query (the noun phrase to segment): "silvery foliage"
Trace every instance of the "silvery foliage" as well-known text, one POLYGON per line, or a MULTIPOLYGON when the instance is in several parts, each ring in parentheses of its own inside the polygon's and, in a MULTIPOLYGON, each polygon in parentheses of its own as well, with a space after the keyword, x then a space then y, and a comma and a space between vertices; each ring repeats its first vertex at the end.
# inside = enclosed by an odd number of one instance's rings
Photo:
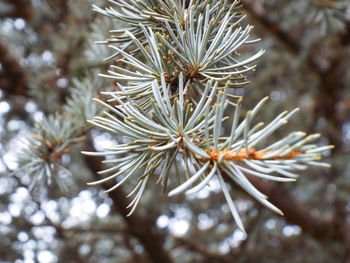
POLYGON ((349 1, 345 0, 311 0, 312 4, 314 5, 315 9, 313 13, 313 22, 320 24, 321 28, 321 32, 326 33, 327 29, 336 30, 340 30, 338 29, 344 30, 345 24, 346 21, 350 22, 349 10, 350 12, 350 6, 349 1))
POLYGON ((303 1, 292 2, 287 6, 287 10, 290 10, 290 14, 296 15, 296 13, 302 17, 304 21, 308 22, 309 26, 313 24, 317 25, 318 33, 325 35, 333 31, 342 31, 346 30, 346 24, 350 22, 350 4, 348 0, 301 0, 303 1))
POLYGON ((31 177, 31 182, 28 189, 32 190, 36 186, 45 184, 51 184, 53 179, 63 191, 67 188, 63 180, 59 180, 55 174, 63 173, 70 174, 69 170, 67 170, 61 162, 61 159, 64 154, 68 153, 69 146, 83 142, 84 137, 78 135, 79 128, 78 124, 78 119, 72 118, 67 118, 62 114, 55 114, 43 119, 40 123, 39 121, 34 128, 35 133, 31 134, 20 140, 16 156, 20 168, 13 172, 19 175, 25 174, 31 177))
POLYGON ((265 105, 267 98, 262 100, 242 118, 241 99, 230 94, 230 87, 242 87, 247 84, 246 73, 255 69, 254 62, 264 53, 262 51, 242 59, 238 53, 238 49, 256 41, 249 39, 251 26, 242 27, 244 16, 240 11, 238 0, 231 4, 227 1, 196 0, 186 1, 177 0, 157 1, 149 0, 127 1, 110 1, 113 6, 104 9, 94 6, 95 10, 114 19, 119 19, 126 23, 125 30, 111 30, 113 37, 105 41, 115 53, 107 59, 117 59, 117 61, 104 76, 116 80, 118 91, 102 93, 110 99, 104 101, 96 99, 105 109, 104 115, 94 117, 90 122, 96 126, 123 138, 123 142, 107 147, 101 152, 83 152, 84 154, 94 156, 105 156, 106 169, 98 173, 104 178, 88 184, 96 185, 111 181, 116 183, 106 192, 112 191, 133 177, 137 182, 136 186, 129 195, 134 197, 129 206, 131 215, 134 212, 147 186, 152 180, 161 184, 166 192, 170 184, 172 188, 168 193, 169 197, 179 194, 193 194, 209 186, 212 179, 216 178, 219 182, 231 212, 239 228, 244 231, 242 222, 230 194, 227 182, 232 181, 261 203, 276 212, 282 214, 249 180, 252 176, 282 182, 294 181, 299 171, 306 169, 310 165, 329 166, 319 161, 321 152, 329 150, 330 146, 321 147, 310 143, 317 139, 320 135, 307 135, 302 132, 294 132, 271 144, 266 143, 269 136, 286 123, 297 110, 288 113, 283 112, 266 125, 260 123, 254 124, 254 118, 265 105), (235 112, 229 116, 224 115, 226 109, 235 112), (230 124, 230 128, 226 129, 226 124, 230 124))
POLYGON ((93 79, 77 80, 73 80, 73 85, 70 96, 63 108, 63 112, 49 115, 36 123, 30 134, 20 139, 18 145, 16 152, 16 156, 19 168, 12 173, 20 176, 25 174, 31 177, 30 190, 37 186, 45 184, 51 184, 53 180, 62 190, 67 190, 66 182, 60 178, 60 174, 70 175, 70 171, 66 169, 62 161, 62 157, 70 152, 72 147, 85 141, 85 134, 90 127, 87 126, 85 120, 94 116, 100 112, 96 105, 91 105, 91 100, 97 95, 95 86, 101 82, 93 79))
POLYGON ((178 78, 180 72, 184 73, 184 78, 192 80, 191 89, 200 94, 204 83, 210 79, 214 79, 222 83, 229 83, 233 87, 241 87, 248 84, 244 73, 254 70, 255 66, 253 63, 262 55, 263 51, 244 59, 239 60, 240 56, 236 52, 242 46, 253 43, 253 40, 248 40, 252 26, 243 27, 239 25, 244 17, 241 13, 237 11, 238 4, 227 5, 228 1, 192 1, 188 4, 191 8, 184 8, 186 1, 111 1, 117 9, 110 7, 105 10, 95 7, 100 12, 111 17, 120 19, 129 23, 130 28, 119 30, 114 38, 105 41, 115 53, 107 59, 111 59, 121 55, 122 59, 118 60, 123 66, 112 65, 107 75, 103 76, 117 80, 120 91, 118 95, 131 97, 133 101, 142 100, 141 105, 146 108, 152 103, 152 81, 160 79, 160 75, 164 73, 169 82, 178 78), (121 42, 119 46, 115 44, 121 42))

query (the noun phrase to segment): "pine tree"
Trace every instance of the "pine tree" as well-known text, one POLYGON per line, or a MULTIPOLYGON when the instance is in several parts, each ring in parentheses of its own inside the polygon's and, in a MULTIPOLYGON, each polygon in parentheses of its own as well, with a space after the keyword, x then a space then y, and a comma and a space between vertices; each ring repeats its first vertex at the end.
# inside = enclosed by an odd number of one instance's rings
POLYGON ((31 253, 41 262, 231 262, 233 258, 241 262, 274 262, 287 250, 290 262, 319 262, 315 251, 331 239, 331 246, 324 247, 320 260, 346 262, 347 219, 348 182, 346 173, 348 89, 343 88, 350 82, 345 72, 350 59, 346 48, 350 41, 349 1, 260 1, 136 0, 95 1, 92 8, 84 1, 40 1, 32 4, 23 0, 9 1, 1 1, 0 74, 1 98, 3 154, 0 164, 1 179, 0 195, 3 205, 0 211, 0 231, 5 237, 0 243, 0 260, 19 262, 31 253), (305 249, 308 255, 297 255, 284 247, 285 243, 305 249), (260 208, 259 203, 280 215, 276 216, 260 208), (332 167, 326 162, 321 162, 321 156, 331 160, 332 167), (305 204, 317 207, 321 212, 315 212, 305 204), (323 216, 322 210, 330 210, 332 214, 323 216), (10 234, 9 222, 16 226, 10 234), (31 240, 36 248, 28 248, 31 240))

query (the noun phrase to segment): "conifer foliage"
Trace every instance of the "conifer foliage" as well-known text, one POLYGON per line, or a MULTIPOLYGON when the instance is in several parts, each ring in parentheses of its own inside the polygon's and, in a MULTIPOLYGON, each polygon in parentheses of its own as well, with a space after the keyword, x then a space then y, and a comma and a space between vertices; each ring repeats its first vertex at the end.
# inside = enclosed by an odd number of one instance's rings
POLYGON ((108 191, 113 191, 122 184, 132 181, 137 185, 131 192, 130 215, 134 212, 147 186, 153 183, 161 184, 168 196, 186 193, 190 195, 210 186, 213 181, 218 182, 232 214, 239 228, 244 231, 244 227, 232 198, 233 190, 226 183, 233 182, 262 204, 276 212, 282 214, 250 181, 253 176, 280 182, 294 182, 301 171, 310 166, 329 167, 320 161, 322 152, 329 150, 333 146, 319 146, 313 143, 319 138, 318 134, 308 135, 300 131, 292 132, 276 141, 270 141, 270 135, 285 125, 298 109, 281 113, 265 124, 259 118, 259 112, 264 111, 269 98, 263 98, 252 110, 246 110, 242 104, 243 98, 235 94, 236 88, 244 88, 249 82, 248 78, 255 69, 257 60, 263 55, 264 50, 250 55, 249 46, 259 41, 250 37, 252 26, 246 25, 244 12, 239 1, 190 0, 140 0, 130 1, 114 0, 108 8, 93 7, 96 11, 125 24, 124 29, 111 30, 109 38, 98 42, 109 46, 114 54, 107 58, 111 65, 108 71, 100 75, 112 79, 116 86, 116 90, 103 92, 107 100, 95 99, 105 110, 88 122, 117 136, 120 143, 106 147, 102 152, 82 152, 92 156, 105 156, 105 162, 110 167, 99 172, 101 179, 88 184, 96 185, 109 181, 116 182, 108 191))

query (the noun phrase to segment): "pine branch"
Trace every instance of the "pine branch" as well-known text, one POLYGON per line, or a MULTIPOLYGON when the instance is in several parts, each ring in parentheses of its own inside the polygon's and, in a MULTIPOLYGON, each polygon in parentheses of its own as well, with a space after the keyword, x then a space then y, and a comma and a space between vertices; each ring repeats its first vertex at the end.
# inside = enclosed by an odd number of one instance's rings
MULTIPOLYGON (((283 113, 263 129, 261 123, 250 128, 252 119, 264 104, 264 100, 248 113, 245 120, 238 125, 240 106, 239 100, 236 108, 230 136, 221 138, 222 123, 225 119, 223 114, 227 104, 227 88, 235 79, 230 78, 237 72, 244 73, 235 64, 244 66, 247 62, 237 62, 229 55, 234 51, 241 45, 241 39, 246 39, 247 34, 233 29, 239 22, 231 22, 228 32, 223 34, 230 21, 230 12, 224 17, 217 16, 215 21, 219 21, 215 36, 211 37, 210 29, 215 27, 210 19, 211 7, 208 1, 207 6, 202 12, 206 14, 195 19, 194 13, 200 8, 200 4, 194 2, 184 11, 188 16, 178 17, 176 11, 163 21, 158 10, 154 9, 154 17, 159 17, 154 27, 161 28, 155 34, 151 28, 146 28, 149 18, 141 15, 143 8, 137 9, 138 4, 147 6, 152 4, 139 2, 123 7, 135 11, 135 16, 139 16, 140 24, 135 24, 127 19, 128 13, 124 14, 123 20, 133 26, 133 33, 126 31, 121 41, 129 37, 130 41, 127 45, 135 44, 134 52, 139 51, 149 63, 145 64, 122 48, 113 47, 116 51, 112 58, 120 54, 124 57, 124 62, 134 67, 135 71, 129 71, 117 66, 118 72, 110 71, 109 77, 120 81, 129 80, 124 87, 119 85, 121 92, 108 93, 119 106, 113 107, 101 102, 109 111, 106 116, 93 119, 90 123, 122 136, 135 142, 109 147, 105 153, 84 153, 93 156, 129 153, 127 158, 105 161, 117 165, 99 172, 99 174, 113 174, 90 185, 105 183, 127 172, 125 177, 107 191, 109 192, 116 189, 134 174, 137 169, 145 168, 144 174, 130 195, 136 195, 130 206, 133 213, 146 186, 148 178, 153 174, 158 166, 162 167, 157 181, 162 183, 165 192, 169 179, 169 168, 176 164, 176 158, 181 151, 186 177, 185 182, 169 192, 169 196, 184 192, 193 193, 205 187, 216 174, 232 214, 240 229, 245 230, 223 179, 224 174, 245 190, 257 200, 277 213, 283 214, 279 209, 267 201, 267 197, 255 188, 244 175, 246 173, 267 179, 288 182, 298 176, 290 170, 302 170, 307 167, 303 164, 324 166, 324 164, 315 162, 320 158, 317 152, 322 152, 330 147, 318 148, 312 145, 305 145, 310 141, 316 139, 317 135, 305 137, 304 133, 296 132, 261 150, 254 148, 263 138, 267 137, 286 122, 292 114, 283 113), (189 88, 193 88, 201 96, 199 101, 194 101, 188 93, 189 88), (201 176, 203 181, 191 189, 189 189, 201 176), (224 90, 218 89, 222 81, 227 81, 224 90), (140 42, 135 35, 137 30, 144 40, 140 42), (274 172, 278 173, 288 178, 268 175, 274 172), (193 112, 183 110, 192 108, 193 104, 198 108, 193 112), (205 88, 196 85, 201 82, 208 82, 205 88), (237 163, 244 161, 249 167, 248 169, 237 163), (214 64, 222 58, 227 59, 220 63, 214 64), (134 102, 143 99, 142 105, 134 102), (216 96, 216 104, 211 103, 216 96), (174 78, 178 86, 174 87, 174 78), (168 58, 168 53, 175 58, 168 58), (213 79, 217 83, 212 85, 213 79), (174 68, 168 69, 173 64, 174 68)), ((96 9, 100 12, 112 17, 123 16, 111 9, 96 9)), ((236 1, 230 7, 235 7, 236 1)), ((181 9, 185 7, 174 5, 181 9)), ((249 61, 258 56, 253 56, 249 61)))
MULTIPOLYGON (((132 216, 129 216, 129 210, 125 207, 127 207, 127 203, 126 196, 121 187, 107 194, 112 200, 114 205, 119 212, 123 217, 128 226, 130 233, 138 239, 147 252, 152 262, 157 263, 169 263, 173 262, 168 252, 163 248, 164 238, 165 238, 155 224, 154 217, 147 215, 143 215, 139 213, 135 212, 132 216)), ((95 175, 100 171, 105 169, 102 164, 100 158, 93 158, 85 155, 86 166, 89 167, 93 175, 95 175)), ((91 151, 95 151, 91 139, 88 139, 86 145, 86 149, 91 151)), ((111 188, 111 183, 105 183, 101 186, 106 190, 111 188)))
POLYGON ((316 134, 307 136, 302 132, 294 132, 274 143, 256 150, 256 147, 274 132, 286 123, 296 110, 290 113, 284 112, 279 115, 265 127, 261 122, 252 126, 252 120, 264 106, 266 98, 257 104, 255 108, 248 112, 245 119, 239 122, 241 99, 235 104, 231 130, 228 137, 222 136, 224 116, 224 112, 228 104, 227 86, 217 92, 217 84, 208 83, 195 110, 191 111, 193 103, 185 100, 186 83, 182 75, 178 78, 178 96, 172 101, 164 75, 161 75, 162 82, 160 87, 155 80, 152 85, 152 89, 154 100, 153 107, 154 111, 148 112, 140 110, 138 106, 131 103, 125 103, 113 92, 108 94, 120 105, 113 107, 101 101, 99 102, 110 112, 105 112, 105 117, 96 117, 90 122, 99 127, 122 136, 130 141, 130 143, 115 145, 106 148, 105 152, 96 153, 92 152, 83 153, 92 156, 105 156, 127 154, 125 158, 105 160, 105 163, 114 164, 111 168, 100 171, 99 175, 112 174, 107 177, 88 184, 95 185, 104 183, 125 174, 127 175, 106 192, 114 191, 135 174, 137 170, 144 170, 143 176, 139 180, 138 184, 130 195, 135 195, 134 199, 130 204, 131 209, 130 214, 134 212, 149 179, 154 174, 157 167, 161 167, 158 182, 162 184, 165 192, 168 185, 170 168, 176 165, 177 157, 183 160, 179 167, 185 172, 180 174, 180 180, 185 181, 168 193, 170 197, 181 193, 192 194, 207 186, 211 179, 215 177, 219 180, 224 194, 233 216, 241 230, 244 231, 244 227, 224 182, 222 177, 225 175, 261 203, 281 215, 282 211, 268 201, 266 196, 257 190, 246 178, 246 174, 281 182, 290 182, 295 180, 298 176, 295 172, 306 169, 308 165, 329 166, 318 161, 321 157, 320 153, 333 147, 330 146, 319 147, 308 143, 320 137, 316 134), (194 186, 201 177, 201 182, 194 186), (269 175, 273 173, 281 176, 269 175))
MULTIPOLYGON (((211 0, 200 1, 194 0, 187 5, 185 1, 173 0, 171 4, 165 1, 155 2, 148 0, 130 2, 112 1, 118 8, 94 9, 112 18, 118 18, 129 24, 130 28, 118 31, 117 35, 103 43, 114 43, 110 47, 116 51, 110 58, 122 57, 123 66, 112 65, 108 75, 102 76, 117 80, 119 91, 103 92, 108 98, 107 102, 96 100, 106 109, 103 116, 98 115, 89 121, 93 125, 123 138, 123 143, 107 146, 103 152, 83 151, 86 156, 107 157, 103 165, 90 164, 92 170, 105 177, 88 185, 102 185, 115 202, 120 199, 116 205, 123 216, 133 227, 132 231, 143 242, 150 255, 154 258, 155 247, 159 248, 161 243, 148 247, 149 240, 145 237, 140 216, 127 218, 134 213, 151 178, 156 176, 165 193, 170 185, 173 189, 168 192, 169 197, 182 193, 193 194, 206 187, 214 177, 218 180, 233 217, 240 229, 244 232, 244 227, 225 180, 241 188, 263 205, 282 215, 282 211, 269 201, 268 197, 249 181, 250 176, 281 182, 294 182, 300 172, 310 166, 330 167, 320 161, 323 152, 330 150, 332 146, 319 146, 310 143, 321 136, 317 134, 307 135, 302 132, 293 132, 278 140, 268 144, 271 134, 283 126, 298 109, 291 112, 282 112, 266 125, 260 122, 254 125, 254 118, 265 106, 267 98, 263 99, 251 110, 241 117, 241 98, 230 94, 229 87, 244 87, 248 82, 245 75, 256 67, 252 64, 262 55, 263 51, 241 59, 237 52, 243 45, 253 44, 257 40, 248 40, 251 26, 242 26, 243 15, 237 11, 240 7, 235 0, 230 6, 227 1, 217 3, 211 0), (134 196, 131 202, 127 207, 119 187, 142 170, 142 176, 138 178, 136 186, 127 197, 134 196), (232 126, 225 132, 225 123, 229 118, 232 126), (173 167, 179 179, 174 187, 173 167), (229 106, 233 116, 224 116, 229 106), (110 156, 118 156, 113 160, 110 156)), ((30 174, 35 174, 34 184, 43 178, 50 179, 56 166, 63 170, 58 161, 67 150, 70 143, 80 142, 80 137, 89 131, 78 118, 91 116, 87 103, 93 92, 87 92, 81 97, 73 92, 65 108, 70 118, 66 122, 63 116, 51 116, 36 127, 40 131, 22 153, 23 169, 28 169, 30 174)), ((149 229, 156 229, 151 220, 149 229)), ((164 260, 171 260, 164 251, 164 260)))
POLYGON ((199 95, 204 83, 212 79, 223 85, 228 83, 230 87, 237 88, 246 86, 249 82, 246 78, 247 73, 255 70, 255 61, 265 52, 262 50, 247 58, 242 59, 238 52, 243 47, 258 41, 249 39, 252 26, 241 26, 244 17, 240 11, 240 6, 236 0, 229 6, 227 0, 218 2, 207 0, 203 2, 196 0, 191 2, 190 6, 184 10, 184 1, 174 0, 171 4, 165 0, 155 4, 153 1, 113 2, 120 9, 106 8, 105 10, 95 7, 96 11, 113 18, 122 20, 131 26, 121 30, 111 30, 119 34, 100 43, 105 44, 112 43, 108 46, 115 52, 108 59, 122 57, 121 61, 130 67, 118 66, 112 66, 108 73, 101 75, 118 81, 118 86, 121 91, 117 95, 124 96, 129 96, 133 101, 142 100, 145 107, 152 103, 150 96, 153 80, 159 81, 162 73, 168 83, 174 82, 174 87, 180 75, 192 83, 199 95), (144 61, 140 61, 139 54, 143 55, 144 61), (133 11, 134 17, 125 10, 133 11), (193 39, 198 42, 194 45, 193 39))

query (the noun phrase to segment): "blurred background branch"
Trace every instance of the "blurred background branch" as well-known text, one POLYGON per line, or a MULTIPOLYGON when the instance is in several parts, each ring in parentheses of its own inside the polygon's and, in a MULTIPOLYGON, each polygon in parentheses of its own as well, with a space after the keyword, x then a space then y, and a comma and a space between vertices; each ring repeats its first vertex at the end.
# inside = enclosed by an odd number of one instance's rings
POLYGON ((12 6, 11 10, 7 12, 3 13, 0 14, 0 18, 22 18, 26 20, 30 20, 33 16, 35 13, 35 11, 32 5, 32 1, 30 0, 6 0, 7 3, 12 6))
POLYGON ((9 47, 8 42, 4 38, 0 37, 0 62, 2 66, 0 73, 0 86, 3 91, 7 94, 14 95, 25 95, 28 91, 25 74, 24 70, 20 64, 20 60, 9 47))

